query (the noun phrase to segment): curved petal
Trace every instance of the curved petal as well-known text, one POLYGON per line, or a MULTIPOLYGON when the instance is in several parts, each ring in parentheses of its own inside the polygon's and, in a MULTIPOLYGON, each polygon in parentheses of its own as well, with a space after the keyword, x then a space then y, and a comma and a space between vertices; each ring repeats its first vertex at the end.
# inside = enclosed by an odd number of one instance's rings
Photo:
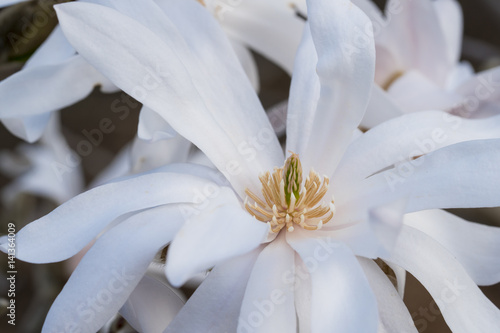
POLYGON ((495 207, 500 205, 500 192, 498 168, 500 164, 500 139, 495 140, 481 140, 464 142, 443 148, 414 160, 410 163, 403 164, 375 175, 365 180, 359 187, 354 185, 351 193, 344 192, 345 197, 339 198, 336 203, 338 212, 351 211, 354 219, 358 210, 360 214, 364 211, 358 207, 366 206, 370 207, 399 198, 408 198, 406 209, 407 213, 421 210, 439 208, 460 208, 495 207))
POLYGON ((448 45, 441 27, 440 20, 432 1, 393 0, 389 0, 386 5, 386 10, 385 12, 387 25, 376 38, 377 44, 382 45, 392 52, 403 65, 405 70, 412 69, 418 70, 434 82, 440 86, 444 86, 447 75, 453 66, 448 57, 448 45))
POLYGON ((304 19, 299 16, 298 13, 305 14, 300 11, 299 7, 304 7, 304 0, 295 1, 291 6, 289 1, 284 0, 274 1, 259 0, 226 2, 207 0, 207 6, 225 29, 229 36, 241 41, 263 55, 279 65, 290 74, 292 73, 295 53, 299 44, 304 24, 304 19))
POLYGON ((290 320, 296 316, 294 303, 293 280, 287 280, 283 278, 287 274, 294 274, 294 251, 290 248, 286 242, 284 233, 281 233, 275 240, 270 243, 263 249, 254 265, 250 276, 242 303, 239 321, 240 325, 250 326, 254 332, 288 332, 293 333, 297 332, 296 324, 296 320, 290 320))
POLYGON ((395 250, 390 258, 384 258, 401 266, 417 278, 428 291, 437 303, 446 322, 452 331, 457 333, 476 332, 495 332, 500 330, 500 310, 493 305, 484 295, 455 258, 436 242, 423 233, 410 227, 404 226, 395 250))
POLYGON ((59 63, 42 66, 31 67, 12 75, 6 79, 0 82, 0 98, 4 104, 0 113, 0 118, 16 118, 20 116, 38 115, 56 110, 72 104, 87 96, 100 81, 103 76, 78 55, 77 55, 59 63), (25 96, 31 96, 27 99, 25 96))
POLYGON ((100 237, 83 258, 50 309, 43 327, 43 332, 58 332, 71 330, 77 327, 83 331, 90 332, 95 332, 106 323, 108 319, 120 309, 143 276, 152 259, 159 250, 172 239, 182 223, 182 216, 178 207, 174 205, 157 207, 134 215, 110 230, 100 237))
MULTIPOLYGON (((157 112, 178 132, 199 147, 229 179, 238 193, 243 196, 244 188, 259 189, 258 173, 282 164, 283 156, 278 141, 261 106, 249 114, 243 104, 260 105, 252 88, 236 59, 236 66, 227 68, 220 76, 208 77, 202 61, 194 54, 166 16, 162 20, 164 33, 161 38, 136 21, 108 8, 84 3, 72 3, 56 6, 61 24, 68 38, 79 52, 119 87, 157 112), (240 98, 241 106, 237 113, 234 107, 235 97, 240 98), (108 28, 102 31, 101 26, 104 21, 108 22, 108 28), (247 85, 238 90, 231 89, 242 84, 247 85), (236 93, 229 100, 225 100, 231 93, 236 93), (86 32, 86 37, 82 39, 82 31, 86 32), (229 72, 236 76, 222 75, 229 72), (243 76, 244 80, 237 80, 243 76)), ((187 13, 197 18, 185 19, 198 27, 197 33, 217 31, 211 18, 201 7, 187 13)), ((220 59, 214 59, 218 67, 220 59)), ((182 10, 182 17, 187 14, 182 10)), ((219 53, 211 55, 216 57, 219 53)))
POLYGON ((312 236, 313 232, 297 229, 293 232, 287 234, 287 241, 300 255, 310 274, 312 287, 311 332, 328 332, 333 330, 341 332, 376 332, 378 321, 376 300, 365 276, 355 257, 349 248, 342 243, 333 241, 336 245, 335 250, 328 251, 318 242, 319 237, 312 236))
POLYGON ((464 141, 494 138, 500 137, 499 131, 500 125, 500 117, 494 117, 478 120, 470 120, 453 116, 443 112, 433 111, 427 111, 403 116, 386 122, 372 129, 361 136, 350 145, 332 179, 332 185, 336 193, 346 193, 351 188, 353 183, 358 182, 394 164, 406 162, 415 164, 414 158, 427 154, 440 148, 464 141))
POLYGON ((391 332, 417 333, 418 332, 413 322, 413 320, 407 308, 398 292, 387 277, 374 261, 364 258, 358 257, 358 260, 365 273, 376 298, 379 312, 379 325, 378 332, 382 333, 391 332))
POLYGON ((31 68, 37 66, 53 65, 63 61, 73 56, 76 52, 64 35, 60 26, 58 24, 54 29, 49 36, 44 42, 27 61, 23 69, 31 68))
MULTIPOLYGON (((317 231, 318 235, 346 244, 355 255, 374 259, 392 252, 403 223, 403 217, 406 207, 406 201, 403 199, 397 199, 396 201, 384 203, 376 207, 369 207, 364 218, 358 221, 349 219, 352 216, 360 215, 360 207, 357 207, 356 212, 351 212, 345 209, 340 212, 333 217, 332 221, 325 225, 321 230, 317 231)), ((329 241, 323 244, 333 244, 329 241)))
POLYGON ((421 231, 427 234, 449 251, 466 270, 475 283, 479 285, 491 285, 500 282, 500 259, 498 255, 500 252, 500 228, 488 226, 466 221, 461 218, 442 210, 430 210, 409 214, 405 216, 405 224, 421 231))
MULTIPOLYGON (((296 153, 300 156, 304 154, 307 148, 305 138, 308 138, 311 134, 315 114, 320 93, 320 82, 315 70, 318 60, 318 56, 312 38, 309 24, 305 25, 302 40, 296 55, 290 90, 286 122, 286 129, 287 135, 286 140, 286 145, 287 149, 296 153)), ((305 170, 309 170, 310 166, 305 166, 305 170)), ((305 163, 308 161, 301 161, 305 163)))
POLYGON ((42 135, 50 119, 50 113, 43 114, 26 116, 18 118, 11 118, 1 119, 2 124, 14 135, 30 143, 37 141, 42 135))
POLYGON ((175 239, 170 246, 165 270, 167 277, 174 287, 180 286, 195 274, 214 266, 218 263, 233 257, 249 252, 261 244, 265 239, 269 230, 269 226, 251 217, 242 207, 234 192, 228 189, 218 189, 207 196, 207 200, 197 209, 184 212, 187 221, 175 239))
POLYGON ((444 39, 446 43, 447 53, 449 63, 457 63, 460 58, 462 47, 461 47, 463 35, 463 19, 462 10, 459 3, 455 0, 439 0, 431 2, 435 9, 435 11, 438 17, 444 39))
POLYGON ((173 163, 182 163, 187 161, 191 143, 178 134, 177 136, 168 140, 162 140, 154 142, 148 142, 136 137, 132 145, 130 153, 131 171, 133 173, 138 173, 148 171, 173 163))
POLYGON ((164 284, 154 278, 145 275, 135 288, 124 305, 119 311, 131 326, 139 332, 158 333, 162 333, 186 302, 173 287, 164 284))
MULTIPOLYGON (((349 1, 340 1, 308 1, 308 19, 312 37, 318 56, 318 61, 316 70, 320 81, 320 95, 310 136, 301 139, 307 142, 307 148, 302 156, 302 161, 306 161, 322 174, 331 175, 335 169, 352 137, 353 132, 357 127, 363 117, 369 98, 374 78, 375 62, 374 40, 370 37, 371 23, 368 17, 358 8, 349 1)), ((300 132, 290 134, 301 136, 300 132)))
POLYGON ((173 128, 167 123, 163 117, 156 112, 144 106, 141 110, 139 114, 138 133, 138 137, 144 140, 151 141, 157 141, 165 139, 169 139, 173 137, 177 134, 173 128))
POLYGON ((434 82, 424 76, 416 70, 410 70, 393 82, 388 89, 388 93, 396 104, 406 113, 430 110, 448 110, 463 102, 463 96, 456 93, 445 90, 445 88, 439 86, 434 82))
POLYGON ((251 82, 253 88, 257 93, 260 89, 260 79, 257 64, 251 52, 247 46, 243 43, 239 41, 234 39, 230 39, 231 45, 250 82, 251 82))
POLYGON ((98 234, 108 224, 118 216, 131 212, 164 204, 177 202, 196 203, 200 200, 200 194, 206 188, 217 188, 216 184, 209 180, 186 174, 188 168, 184 166, 171 166, 148 174, 135 176, 106 184, 83 193, 60 206, 47 215, 29 224, 18 232, 16 236, 18 259, 35 263, 52 262, 66 259, 77 253, 98 234))
POLYGON ((388 94, 377 85, 373 85, 371 94, 369 102, 367 108, 366 112, 360 124, 360 127, 370 129, 373 127, 393 118, 395 118, 403 114, 403 112, 394 102, 388 94))
POLYGON ((244 296, 246 285, 256 259, 263 247, 241 256, 231 259, 215 267, 208 276, 198 288, 165 331, 165 333, 220 332, 236 332, 238 328, 238 319, 242 300, 244 296))

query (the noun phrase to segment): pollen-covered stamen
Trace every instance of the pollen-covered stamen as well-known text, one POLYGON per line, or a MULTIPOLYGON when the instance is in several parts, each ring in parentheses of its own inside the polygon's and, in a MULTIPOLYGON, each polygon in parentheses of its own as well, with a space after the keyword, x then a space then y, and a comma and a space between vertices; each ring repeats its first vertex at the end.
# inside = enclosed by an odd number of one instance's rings
POLYGON ((332 219, 335 211, 334 200, 328 203, 321 202, 329 187, 329 178, 325 176, 321 178, 313 169, 302 185, 302 168, 298 155, 292 153, 282 168, 275 168, 272 174, 267 172, 259 176, 262 186, 262 195, 263 199, 246 188, 247 197, 244 204, 247 211, 257 219, 270 225, 272 232, 278 232, 283 228, 290 232, 294 230, 294 224, 298 225, 307 230, 318 230, 332 219), (250 197, 253 203, 248 202, 250 197))

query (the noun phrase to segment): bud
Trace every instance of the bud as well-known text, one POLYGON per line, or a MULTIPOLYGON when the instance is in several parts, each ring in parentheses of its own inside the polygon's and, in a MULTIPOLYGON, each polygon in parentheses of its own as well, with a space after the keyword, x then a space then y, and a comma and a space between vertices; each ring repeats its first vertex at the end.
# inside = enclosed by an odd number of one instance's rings
POLYGON ((302 179, 302 168, 300 160, 298 155, 292 152, 291 156, 286 159, 283 170, 284 188, 285 194, 285 198, 288 205, 290 205, 291 199, 291 195, 293 194, 297 202, 300 194, 302 179))

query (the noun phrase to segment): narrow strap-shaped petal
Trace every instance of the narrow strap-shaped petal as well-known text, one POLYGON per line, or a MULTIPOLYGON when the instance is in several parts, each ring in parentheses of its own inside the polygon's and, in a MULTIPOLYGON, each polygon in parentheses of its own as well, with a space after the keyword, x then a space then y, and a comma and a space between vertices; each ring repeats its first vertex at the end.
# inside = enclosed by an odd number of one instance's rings
POLYGON ((305 0, 294 1, 293 4, 285 0, 272 1, 262 0, 226 2, 209 0, 205 3, 229 35, 243 42, 280 66, 290 74, 292 73, 295 53, 299 44, 305 20, 297 14, 307 14, 301 10, 305 7, 305 0))
POLYGON ((6 79, 0 82, 0 99, 4 102, 0 114, 0 118, 16 118, 20 116, 36 115, 54 111, 72 104, 88 95, 92 90, 104 77, 99 73, 80 56, 76 55, 64 61, 54 64, 31 67, 12 75, 6 79), (25 97, 30 95, 30 99, 25 97))
POLYGON ((287 234, 287 241, 293 249, 299 253, 310 275, 312 288, 311 333, 328 332, 333 330, 346 333, 371 332, 377 332, 378 319, 376 299, 360 266, 353 253, 344 243, 329 240, 337 246, 330 248, 325 248, 320 241, 321 238, 312 236, 312 232, 297 229, 293 232, 287 234))
POLYGON ((391 282, 381 269, 377 265, 374 261, 358 256, 358 260, 365 273, 377 300, 379 315, 379 324, 378 333, 402 332, 409 333, 416 333, 418 332, 413 322, 413 320, 403 300, 391 282))
MULTIPOLYGON (((307 141, 305 138, 309 137, 313 128, 313 123, 318 101, 320 94, 320 82, 315 70, 318 59, 317 53, 312 38, 310 29, 307 23, 303 32, 302 40, 296 55, 290 90, 290 94, 288 104, 286 124, 287 140, 286 145, 287 149, 301 156, 307 148, 307 141)), ((309 170, 310 165, 304 165, 305 170, 309 170)), ((308 161, 303 160, 302 163, 308 163, 308 161)))
POLYGON ((143 175, 134 176, 97 187, 79 195, 63 204, 47 215, 29 224, 19 231, 16 236, 17 248, 17 257, 21 260, 37 263, 61 261, 68 258, 77 253, 96 236, 112 221, 119 216, 131 212, 164 204, 181 202, 190 203, 203 203, 203 193, 207 188, 211 189, 218 188, 214 181, 186 174, 188 168, 183 167, 184 173, 179 170, 180 166, 166 167, 174 171, 154 172, 143 175))
POLYGON ((154 208, 132 216, 100 237, 83 258, 50 309, 43 328, 43 332, 61 332, 78 327, 83 332, 95 332, 109 320, 123 305, 132 291, 142 278, 151 261, 159 250, 172 239, 182 223, 183 219, 181 212, 175 205, 167 205, 154 208))
POLYGON ((438 17, 444 39, 446 45, 448 60, 450 64, 457 63, 460 58, 462 48, 463 28, 463 17, 462 10, 457 0, 439 0, 437 1, 432 1, 432 5, 435 7, 435 11, 438 17))
POLYGON ((431 295, 439 307, 446 322, 452 331, 458 333, 481 332, 496 332, 500 330, 500 310, 490 301, 486 297, 468 275, 465 270, 454 257, 435 241, 424 233, 405 225, 392 256, 386 259, 399 265, 415 276, 431 295))
MULTIPOLYGON (((301 158, 306 161, 322 174, 331 175, 335 169, 352 137, 353 132, 357 127, 363 117, 369 98, 374 78, 375 62, 375 49, 373 40, 366 31, 371 32, 371 23, 368 17, 358 8, 349 1, 341 0, 337 1, 308 1, 308 19, 314 44, 318 55, 317 72, 321 86, 320 93, 312 129, 309 138, 303 136, 307 148, 301 158)), ((292 134, 299 136, 300 132, 292 134)))
POLYGON ((488 226, 466 221, 459 217, 442 210, 431 210, 427 211, 412 213, 405 216, 405 224, 421 231, 433 238, 449 251, 464 267, 473 280, 479 285, 491 285, 500 282, 500 258, 498 254, 500 253, 500 228, 488 226))
POLYGON ((254 332, 285 332, 293 333, 297 332, 296 324, 296 320, 290 320, 296 316, 294 302, 294 280, 289 277, 294 275, 294 257, 295 253, 291 247, 286 243, 285 234, 281 233, 277 238, 266 246, 260 254, 252 270, 247 286, 241 307, 240 317, 239 322, 240 326, 244 326, 252 328, 254 332))
POLYGON ((414 160, 414 164, 399 165, 392 169, 384 171, 366 179, 359 187, 353 185, 351 189, 345 191, 345 197, 339 197, 336 203, 337 211, 349 210, 354 215, 350 218, 355 219, 356 213, 363 214, 363 209, 358 208, 365 206, 370 207, 376 206, 381 203, 406 197, 408 201, 406 208, 407 213, 421 210, 439 208, 462 208, 495 207, 500 205, 500 192, 498 166, 500 162, 500 139, 494 140, 480 140, 463 142, 443 148, 414 160))
POLYGON ((351 188, 352 184, 395 164, 405 162, 417 164, 413 159, 436 150, 440 148, 464 141, 494 138, 500 137, 500 116, 477 120, 469 120, 453 116, 443 112, 433 111, 405 115, 386 122, 365 133, 351 144, 332 179, 332 187, 343 193, 351 188))
POLYGON ((165 269, 166 275, 173 286, 179 287, 195 274, 208 269, 225 260, 249 252, 259 246, 265 239, 269 230, 268 225, 251 217, 242 207, 234 192, 226 188, 218 190, 207 197, 208 201, 195 210, 185 211, 186 223, 170 246, 165 269))
POLYGON ((237 332, 240 309, 249 277, 258 255, 262 249, 261 247, 247 254, 230 259, 216 266, 204 281, 197 289, 173 321, 164 332, 166 333, 218 332, 237 332))

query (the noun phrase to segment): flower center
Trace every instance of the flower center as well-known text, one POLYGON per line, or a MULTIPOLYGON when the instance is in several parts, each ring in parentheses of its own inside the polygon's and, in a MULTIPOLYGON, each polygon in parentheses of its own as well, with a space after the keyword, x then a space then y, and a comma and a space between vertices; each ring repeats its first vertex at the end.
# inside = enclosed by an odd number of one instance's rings
POLYGON ((317 172, 311 170, 302 187, 302 167, 298 155, 292 153, 282 168, 275 167, 273 174, 267 172, 259 176, 262 186, 262 195, 264 200, 249 190, 245 190, 247 197, 244 204, 247 211, 258 220, 269 223, 272 232, 277 233, 284 227, 291 233, 294 229, 294 223, 307 230, 317 230, 332 219, 335 212, 334 200, 327 204, 321 201, 329 188, 329 178, 324 176, 322 181, 317 172), (253 204, 249 203, 249 198, 253 200, 253 204))

